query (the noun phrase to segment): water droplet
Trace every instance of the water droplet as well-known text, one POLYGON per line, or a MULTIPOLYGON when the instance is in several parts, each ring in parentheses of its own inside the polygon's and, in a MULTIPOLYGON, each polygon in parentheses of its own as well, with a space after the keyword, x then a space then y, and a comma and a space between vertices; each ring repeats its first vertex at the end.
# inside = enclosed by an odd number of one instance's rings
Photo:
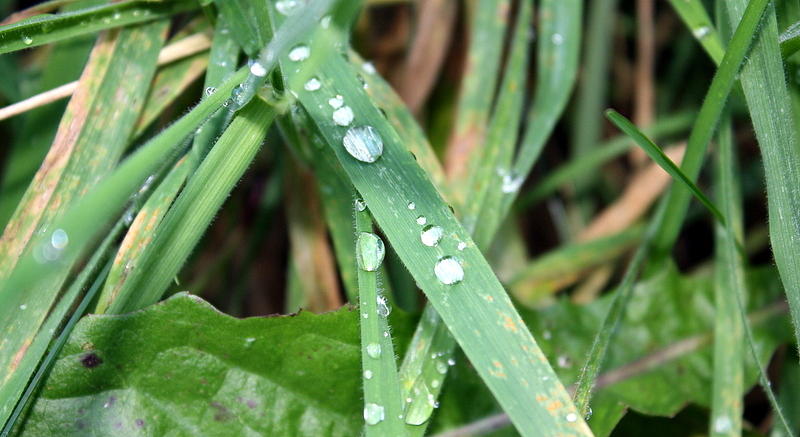
POLYGON ((456 362, 453 358, 449 358, 447 361, 447 363, 449 366, 453 366, 457 363, 456 362))
POLYGON ((260 62, 256 61, 250 65, 250 71, 253 75, 258 77, 262 77, 266 76, 267 72, 266 68, 260 63, 260 62))
POLYGON ((427 221, 426 217, 422 216, 418 216, 420 217, 417 217, 416 221, 418 225, 424 225, 428 222, 427 221))
POLYGON ((354 116, 352 109, 348 106, 344 106, 339 108, 334 111, 332 116, 334 123, 340 126, 348 126, 353 122, 354 116))
POLYGON ((330 15, 325 15, 327 16, 322 17, 320 21, 321 27, 325 29, 328 29, 330 25, 332 19, 330 15))
POLYGON ((551 331, 547 330, 546 330, 542 332, 543 339, 548 340, 549 340, 552 338, 552 334, 551 331))
POLYGON ((25 310, 27 309, 27 305, 25 304, 21 304, 19 307, 19 309, 24 311, 25 310))
POLYGON ((524 177, 521 175, 516 175, 516 176, 511 173, 503 173, 502 190, 503 193, 512 193, 518 191, 524 181, 524 177))
POLYGON ((589 421, 591 418, 593 414, 593 411, 591 407, 588 407, 588 409, 584 417, 585 422, 586 421, 589 421))
POLYGON ((125 214, 123 218, 123 219, 125 226, 130 226, 133 222, 135 218, 135 215, 133 210, 127 210, 125 214))
POLYGON ((464 242, 459 242, 457 246, 457 248, 459 251, 463 251, 467 246, 468 245, 464 242))
POLYGON ((380 405, 372 403, 366 403, 364 410, 364 416, 365 422, 369 425, 375 425, 379 423, 384 420, 384 407, 380 405))
POLYGON ((33 43, 33 39, 30 36, 26 35, 22 35, 21 40, 22 38, 22 42, 26 45, 30 45, 33 43))
POLYGON ((328 100, 328 103, 332 108, 337 109, 344 105, 344 100, 342 96, 338 95, 328 100))
POLYGON ((363 313, 362 316, 364 319, 368 319, 369 316, 368 313, 363 313))
POLYGON ((693 31, 693 35, 698 39, 701 39, 705 37, 710 34, 711 30, 709 27, 705 26, 697 28, 693 31))
POLYGON ((379 237, 374 234, 366 232, 361 232, 358 237, 356 255, 359 267, 363 270, 368 271, 375 271, 380 267, 385 255, 385 249, 383 241, 379 237))
POLYGON ((566 416, 566 421, 572 423, 572 422, 576 422, 578 418, 577 414, 573 413, 568 413, 566 416))
POLYGON ((366 208, 366 203, 362 200, 364 199, 357 198, 355 201, 355 205, 356 209, 360 212, 364 211, 366 208))
POLYGON ((407 207, 410 210, 415 210, 416 208, 416 206, 414 202, 408 202, 407 207))
POLYGON ((431 384, 432 388, 438 388, 440 384, 440 381, 438 380, 434 380, 430 382, 432 383, 431 384))
POLYGON ((715 432, 720 433, 724 433, 729 432, 732 428, 733 424, 731 420, 728 416, 720 416, 714 419, 713 425, 715 432))
POLYGON ((363 377, 368 380, 372 378, 373 374, 374 373, 370 370, 365 370, 363 373, 363 377))
POLYGON ((380 344, 375 343, 371 343, 367 345, 366 350, 368 356, 374 359, 378 359, 381 355, 381 348, 380 344))
POLYGON ((391 312, 391 307, 388 303, 387 299, 382 296, 377 296, 377 313, 380 317, 387 318, 391 312))
POLYGON ((359 161, 370 163, 374 162, 382 155, 383 149, 383 142, 381 137, 377 130, 370 126, 351 127, 345 135, 343 139, 343 144, 348 153, 359 161))
POLYGON ((297 11, 301 3, 296 0, 278 0, 275 4, 276 10, 281 14, 285 16, 289 16, 293 14, 297 11))
POLYGON ((564 39, 563 35, 560 34, 560 33, 556 33, 552 35, 552 40, 553 44, 557 45, 561 45, 563 43, 564 39))
POLYGON ((205 89, 205 93, 208 97, 209 96, 213 95, 216 91, 216 88, 214 87, 208 87, 205 89))
POLYGON ((434 408, 432 404, 429 400, 432 396, 427 386, 424 382, 422 378, 418 378, 414 385, 415 398, 406 398, 408 405, 405 411, 405 423, 412 425, 420 425, 426 422, 430 417, 434 408))
POLYGON ((256 340, 256 338, 250 337, 249 337, 245 339, 245 347, 251 347, 252 345, 256 340))
POLYGON ((305 91, 315 91, 321 88, 321 82, 315 77, 313 77, 307 81, 304 86, 305 91))
POLYGON ((557 357, 557 365, 561 368, 568 368, 572 366, 572 364, 571 360, 568 356, 564 355, 561 355, 557 357))
POLYGON ((443 229, 441 227, 432 225, 428 225, 423 228, 420 237, 423 244, 431 247, 436 246, 441 239, 444 233, 443 229))
POLYGON ((435 367, 436 367, 437 372, 441 374, 445 374, 448 370, 448 366, 446 362, 440 361, 436 361, 435 367))
POLYGON ((295 62, 299 62, 307 59, 310 55, 310 50, 308 46, 304 45, 298 45, 293 48, 289 53, 289 59, 295 62))
POLYGON ((371 74, 375 74, 376 72, 375 65, 370 62, 365 62, 362 66, 362 68, 366 73, 371 74))
POLYGON ((455 284, 463 280, 464 272, 460 262, 455 258, 446 255, 438 260, 434 268, 434 272, 437 278, 442 284, 447 285, 455 284))
POLYGON ((62 229, 56 229, 53 233, 51 237, 51 243, 52 247, 58 250, 62 250, 67 246, 69 242, 69 238, 66 232, 62 229))

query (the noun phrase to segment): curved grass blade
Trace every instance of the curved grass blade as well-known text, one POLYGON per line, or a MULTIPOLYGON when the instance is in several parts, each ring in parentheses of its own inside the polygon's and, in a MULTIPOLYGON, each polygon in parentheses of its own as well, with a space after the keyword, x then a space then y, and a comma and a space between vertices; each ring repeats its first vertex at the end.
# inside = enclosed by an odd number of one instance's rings
POLYGON ((134 0, 106 5, 53 15, 45 14, 37 16, 9 25, 0 27, 0 54, 34 47, 79 36, 98 32, 102 30, 155 20, 193 9, 197 6, 197 2, 192 0, 151 1, 146 0, 134 0))
POLYGON ((646 136, 631 122, 613 109, 606 110, 606 115, 618 128, 624 132, 655 162, 675 179, 683 183, 691 192, 712 214, 720 223, 725 224, 725 218, 716 206, 668 156, 654 143, 646 136))
POLYGON ((784 59, 791 57, 800 50, 800 22, 796 22, 779 35, 781 54, 784 59))
POLYGON ((175 277, 217 212, 256 154, 271 123, 274 113, 265 103, 255 99, 240 112, 190 179, 161 223, 152 242, 145 248, 136 265, 128 274, 127 279, 113 301, 108 306, 107 313, 123 313, 139 309, 158 300, 170 282, 175 277))
POLYGON ((401 395, 394 350, 387 320, 390 310, 387 300, 379 291, 378 271, 385 255, 385 248, 381 239, 373 233, 372 222, 367 211, 360 207, 361 203, 356 200, 355 215, 356 243, 355 250, 358 261, 357 275, 358 279, 361 340, 363 376, 365 433, 366 437, 394 436, 401 437, 406 435, 401 395))
MULTIPOLYGON (((797 253, 800 246, 800 169, 800 146, 797 142, 795 120, 790 116, 792 109, 782 62, 777 44, 778 35, 774 7, 769 6, 761 25, 759 34, 750 52, 748 61, 743 67, 740 79, 749 108, 752 122, 761 151, 766 175, 770 235, 774 257, 789 301, 796 339, 800 340, 800 268, 797 263, 797 253)), ((748 13, 753 3, 740 0, 731 0, 726 3, 731 23, 741 26, 749 19, 748 13)))
MULTIPOLYGON (((589 404, 596 379, 604 360, 611 339, 617 330, 631 296, 634 283, 645 260, 650 253, 659 249, 662 258, 670 250, 677 235, 686 210, 690 193, 684 186, 672 186, 667 196, 659 204, 646 232, 645 237, 627 268, 615 297, 596 336, 581 372, 575 394, 575 401, 581 412, 588 412, 589 404)), ((748 4, 747 12, 736 30, 719 68, 712 81, 691 134, 683 160, 681 168, 690 180, 697 179, 707 145, 711 138, 725 105, 725 101, 733 86, 736 74, 753 39, 761 17, 768 4, 768 0, 754 0, 748 4)))

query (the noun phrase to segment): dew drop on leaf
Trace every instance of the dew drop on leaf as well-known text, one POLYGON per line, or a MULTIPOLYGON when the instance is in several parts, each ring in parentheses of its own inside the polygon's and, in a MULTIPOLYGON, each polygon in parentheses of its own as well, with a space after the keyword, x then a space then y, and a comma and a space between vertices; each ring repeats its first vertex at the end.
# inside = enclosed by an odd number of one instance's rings
POLYGON ((310 79, 304 84, 304 89, 307 91, 315 91, 320 89, 321 87, 321 82, 315 77, 314 77, 310 79))
POLYGON ((275 4, 276 10, 281 14, 285 16, 289 16, 293 14, 298 10, 299 6, 301 6, 299 0, 278 0, 275 4))
POLYGON ((446 255, 438 260, 434 268, 434 272, 437 278, 442 284, 447 285, 455 284, 463 280, 464 272, 460 262, 455 258, 446 255))
POLYGON ((33 39, 30 36, 26 35, 22 35, 21 40, 22 38, 22 42, 26 45, 30 45, 33 43, 33 39))
POLYGON ((377 296, 377 313, 380 317, 387 318, 391 312, 391 307, 388 302, 386 298, 382 296, 377 296))
POLYGON ((379 423, 384 420, 384 407, 380 405, 373 403, 366 403, 364 410, 364 418, 365 422, 369 425, 375 425, 379 423))
POLYGON ((354 116, 352 109, 348 106, 342 106, 334 111, 332 116, 334 123, 340 126, 348 126, 353 122, 354 116))
POLYGON ((357 210, 360 212, 364 211, 366 208, 366 203, 363 201, 364 200, 359 198, 355 200, 355 205, 357 210))
POLYGON ((573 413, 568 413, 566 416, 566 421, 572 423, 572 422, 576 422, 578 418, 577 414, 573 413))
POLYGON ((298 62, 303 61, 310 56, 310 50, 308 46, 304 45, 298 45, 291 49, 288 56, 291 61, 298 62))
POLYGON ((51 244, 54 249, 61 250, 67 246, 69 242, 69 238, 67 233, 62 229, 56 229, 53 233, 51 237, 51 244))
POLYGON ((346 133, 343 139, 343 144, 347 152, 356 159, 363 162, 370 163, 374 162, 382 155, 383 149, 383 142, 379 132, 370 126, 351 127, 346 133))
POLYGON ((333 97, 328 100, 328 103, 332 108, 337 109, 344 105, 344 100, 342 96, 340 95, 336 95, 338 96, 333 97))
POLYGON ((380 358, 381 354, 381 348, 380 344, 376 343, 371 343, 366 346, 366 351, 368 356, 374 359, 380 358))
POLYGON ((357 251, 356 256, 360 269, 367 271, 375 271, 380 267, 385 255, 385 249, 383 241, 379 237, 374 234, 366 232, 360 232, 357 242, 357 251))
POLYGON ((441 239, 444 233, 442 228, 438 226, 432 225, 428 225, 423 228, 421 232, 420 239, 424 245, 432 247, 437 245, 441 239))
POLYGON ((370 370, 365 370, 363 373, 363 377, 368 380, 372 378, 373 374, 374 373, 370 370))
POLYGON ((416 220, 417 224, 421 225, 425 225, 427 222, 427 221, 426 217, 422 216, 418 216, 416 220))
POLYGON ((408 202, 407 206, 409 210, 415 210, 416 208, 416 206, 414 202, 408 202))

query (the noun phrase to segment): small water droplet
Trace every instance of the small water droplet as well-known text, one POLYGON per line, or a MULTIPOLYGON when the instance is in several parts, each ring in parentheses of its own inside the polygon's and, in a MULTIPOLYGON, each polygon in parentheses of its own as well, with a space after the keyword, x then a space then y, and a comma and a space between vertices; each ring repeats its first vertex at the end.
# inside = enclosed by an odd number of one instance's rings
POLYGON ((444 233, 443 229, 441 227, 433 225, 428 225, 423 228, 421 233, 420 238, 423 244, 430 247, 436 246, 441 239, 444 233))
POLYGON ((557 45, 561 45, 564 41, 564 37, 560 33, 556 33, 552 35, 552 40, 553 44, 557 45))
POLYGON ((437 278, 442 284, 447 285, 455 284, 463 280, 464 272, 460 262, 455 258, 446 255, 438 260, 434 268, 434 272, 437 278))
POLYGON ((368 356, 374 359, 378 359, 381 355, 381 348, 380 344, 375 343, 371 343, 367 345, 366 350, 368 356))
POLYGON ((336 95, 335 97, 328 99, 328 103, 332 108, 337 109, 344 105, 344 100, 342 96, 340 95, 336 95))
POLYGON ((416 208, 416 206, 414 202, 408 202, 407 207, 410 210, 415 210, 416 208))
POLYGON ((69 238, 66 232, 62 229, 56 229, 53 233, 51 237, 51 244, 54 249, 60 250, 65 249, 69 242, 69 238))
POLYGON ((438 388, 440 384, 440 381, 438 380, 434 380, 430 382, 432 383, 431 384, 432 388, 438 388))
POLYGON ((524 177, 521 175, 514 175, 510 173, 503 174, 502 188, 502 192, 507 194, 512 193, 518 191, 524 181, 524 177))
POLYGON ((377 235, 366 232, 361 232, 358 238, 356 255, 359 267, 363 270, 368 271, 375 271, 380 267, 385 255, 385 247, 383 242, 377 235))
POLYGON ((453 358, 449 358, 447 361, 447 363, 449 366, 453 366, 457 363, 456 362, 453 358))
POLYGON ((419 225, 424 225, 428 222, 427 221, 426 217, 422 216, 418 216, 416 220, 416 223, 419 225))
POLYGON ((22 35, 21 40, 22 38, 22 42, 26 45, 30 45, 33 43, 33 39, 30 36, 26 35, 22 35))
POLYGON ((572 423, 572 422, 576 422, 578 418, 577 414, 573 413, 568 413, 566 416, 566 421, 572 423))
POLYGON ((205 89, 205 93, 208 97, 209 96, 213 95, 216 91, 216 88, 214 87, 208 87, 205 89))
POLYGON ((551 331, 547 330, 546 330, 544 331, 543 331, 542 335, 545 340, 549 340, 552 338, 552 334, 551 331))
POLYGON ((301 3, 296 0, 278 0, 275 4, 276 10, 281 14, 285 16, 289 16, 293 14, 297 11, 301 3))
POLYGON ((260 62, 256 61, 250 65, 250 71, 253 75, 258 77, 262 77, 266 76, 267 72, 266 68, 260 63, 260 62))
POLYGON ((27 309, 27 305, 25 304, 21 304, 19 307, 20 310, 25 310, 27 309))
POLYGON ((557 365, 561 368, 568 368, 572 366, 572 364, 571 360, 568 356, 564 355, 561 355, 557 357, 557 365))
POLYGON ((463 251, 467 246, 468 245, 464 242, 459 242, 457 246, 457 248, 459 251, 463 251))
POLYGON ((130 226, 133 222, 135 218, 135 215, 133 210, 128 210, 124 215, 123 219, 125 226, 130 226))
POLYGON ((330 25, 332 19, 330 15, 325 15, 327 16, 322 17, 320 21, 321 27, 325 29, 328 29, 330 25))
POLYGON ((711 30, 709 27, 705 26, 697 28, 693 31, 693 35, 698 39, 701 39, 705 37, 710 34, 711 30))
POLYGON ((723 415, 718 417, 714 419, 713 425, 714 427, 714 431, 718 433, 724 433, 729 432, 732 428, 733 424, 731 420, 728 416, 723 415))
POLYGON ((359 212, 363 212, 366 208, 366 204, 363 199, 357 198, 355 201, 355 206, 356 208, 359 212))
POLYGON ((586 421, 589 421, 591 418, 593 414, 593 411, 591 407, 589 407, 584 417, 585 422, 586 421))
POLYGON ((366 403, 364 410, 364 416, 365 422, 369 425, 375 425, 379 423, 384 420, 384 407, 380 405, 372 403, 366 403))
POLYGON ((304 45, 299 45, 291 49, 288 56, 291 61, 298 62, 303 61, 310 56, 310 50, 308 46, 304 45))
POLYGON ((363 71, 364 71, 369 74, 375 74, 376 72, 375 65, 370 62, 365 62, 362 66, 363 71))
POLYGON ((363 373, 363 377, 368 380, 372 378, 373 374, 374 373, 370 370, 365 370, 363 373))
POLYGON ((251 347, 252 345, 256 340, 256 338, 250 337, 249 337, 245 339, 245 347, 251 347))
POLYGON ((304 86, 305 91, 315 91, 320 89, 321 87, 321 83, 318 78, 314 77, 313 77, 307 81, 304 86))
POLYGON ((370 163, 374 162, 383 154, 383 142, 381 137, 377 130, 370 126, 351 127, 346 133, 343 139, 343 144, 348 153, 359 161, 370 163))
POLYGON ((332 116, 334 123, 340 126, 348 126, 353 122, 354 116, 352 109, 348 106, 342 106, 334 111, 332 116))
POLYGON ((437 372, 441 374, 445 374, 448 370, 448 366, 446 362, 440 361, 436 361, 435 367, 436 367, 437 372))
POLYGON ((387 318, 391 312, 391 307, 388 303, 387 299, 382 296, 377 296, 376 300, 377 306, 377 313, 380 317, 387 318))
POLYGON ((120 12, 115 12, 113 15, 113 19, 115 20, 119 20, 122 16, 120 12))

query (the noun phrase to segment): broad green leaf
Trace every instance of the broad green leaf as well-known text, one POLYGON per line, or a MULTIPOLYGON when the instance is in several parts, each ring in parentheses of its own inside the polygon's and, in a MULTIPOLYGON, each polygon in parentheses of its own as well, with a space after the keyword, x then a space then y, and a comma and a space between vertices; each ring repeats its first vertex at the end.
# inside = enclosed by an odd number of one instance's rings
POLYGON ((11 52, 97 32, 102 30, 155 20, 189 10, 196 7, 196 2, 191 0, 170 0, 164 1, 135 0, 115 3, 58 14, 43 14, 12 24, 0 27, 0 54, 11 52))
MULTIPOLYGON (((237 319, 224 315, 197 297, 181 293, 163 302, 134 313, 116 316, 88 316, 79 323, 54 368, 20 435, 48 435, 54 432, 63 436, 104 435, 151 436, 168 434, 178 436, 216 435, 329 436, 352 437, 361 433, 363 409, 360 390, 361 361, 357 311, 347 308, 321 315, 304 312, 296 315, 237 319)), ((393 317, 395 337, 406 340, 410 325, 407 317, 393 317)))

